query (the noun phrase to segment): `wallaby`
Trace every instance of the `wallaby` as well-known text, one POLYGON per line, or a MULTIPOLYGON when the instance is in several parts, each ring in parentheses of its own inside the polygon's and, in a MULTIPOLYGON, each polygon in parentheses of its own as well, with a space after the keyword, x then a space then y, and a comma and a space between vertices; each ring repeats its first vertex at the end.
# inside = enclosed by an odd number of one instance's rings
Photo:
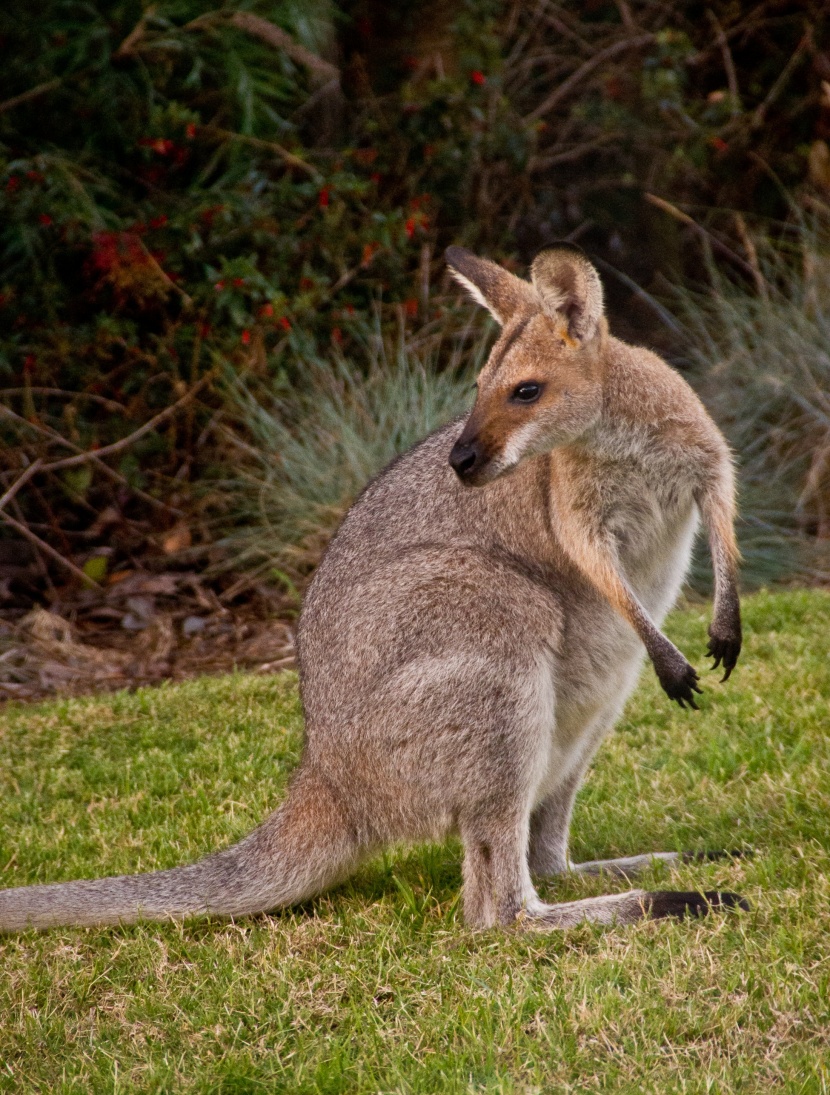
POLYGON ((579 248, 561 244, 543 250, 532 263, 530 283, 458 247, 446 251, 450 271, 503 328, 478 379, 474 408, 399 457, 362 492, 333 539, 307 592, 298 635, 301 691, 307 724, 303 757, 284 804, 244 840, 193 865, 147 874, 0 891, 0 929, 107 924, 208 914, 238 917, 302 902, 349 875, 360 861, 392 843, 459 836, 463 844, 463 908, 467 923, 478 928, 513 923, 544 930, 587 921, 624 924, 643 918, 706 912, 713 906, 748 906, 736 894, 635 890, 561 904, 545 904, 530 877, 607 870, 629 876, 668 852, 573 865, 567 854, 573 801, 586 767, 635 686, 645 649, 668 697, 694 708, 699 675, 658 628, 684 581, 700 516, 708 531, 716 584, 709 652, 730 676, 741 647, 732 455, 720 433, 687 383, 656 355, 609 336, 598 274, 579 248))

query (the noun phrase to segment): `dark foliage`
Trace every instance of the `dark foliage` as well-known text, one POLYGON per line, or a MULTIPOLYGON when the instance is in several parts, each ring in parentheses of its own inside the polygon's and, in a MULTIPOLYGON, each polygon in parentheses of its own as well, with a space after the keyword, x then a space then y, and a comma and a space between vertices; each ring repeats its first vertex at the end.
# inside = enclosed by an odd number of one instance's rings
MULTIPOLYGON (((624 332, 660 338, 660 306, 640 289, 700 274, 699 242, 705 240, 736 278, 752 282, 754 261, 745 218, 786 219, 791 194, 830 187, 830 109, 827 11, 821 0, 745 4, 593 0, 585 4, 484 0, 410 3, 163 0, 159 3, 46 0, 36 8, 10 0, 0 14, 0 372, 8 414, 0 422, 4 490, 39 456, 46 462, 117 443, 179 399, 181 410, 102 460, 33 475, 4 511, 93 577, 153 554, 176 554, 216 532, 205 516, 223 512, 224 500, 204 485, 228 461, 218 428, 227 412, 215 379, 223 372, 302 384, 300 362, 342 352, 356 359, 373 309, 390 325, 430 332, 442 319, 442 248, 453 241, 522 262, 552 238, 574 238, 599 258, 624 332)), ((69 576, 37 547, 27 563, 19 538, 5 544, 21 564, 16 596, 69 576)))

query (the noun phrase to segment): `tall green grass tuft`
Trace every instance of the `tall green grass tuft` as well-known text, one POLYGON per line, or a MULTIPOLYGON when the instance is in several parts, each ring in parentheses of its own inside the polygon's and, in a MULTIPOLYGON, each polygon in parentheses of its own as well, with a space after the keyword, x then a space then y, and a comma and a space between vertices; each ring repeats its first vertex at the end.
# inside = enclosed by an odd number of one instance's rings
POLYGON ((756 240, 756 286, 731 283, 711 264, 711 289, 704 295, 681 293, 683 314, 692 338, 691 356, 698 389, 735 450, 739 467, 742 519, 739 536, 744 557, 744 579, 750 586, 790 578, 825 580, 830 578, 830 209, 827 217, 801 221, 778 237, 756 240))
POLYGON ((223 542, 233 556, 235 570, 241 566, 252 576, 276 578, 298 595, 346 511, 367 482, 399 454, 470 406, 475 374, 483 363, 490 337, 487 331, 470 342, 467 332, 448 334, 448 327, 414 348, 401 337, 383 336, 379 326, 364 339, 365 359, 357 362, 336 354, 329 362, 312 355, 295 363, 292 373, 303 377, 302 383, 271 389, 241 378, 229 379, 230 402, 236 409, 239 429, 232 434, 241 456, 239 475, 230 486, 238 500, 238 528, 223 542))

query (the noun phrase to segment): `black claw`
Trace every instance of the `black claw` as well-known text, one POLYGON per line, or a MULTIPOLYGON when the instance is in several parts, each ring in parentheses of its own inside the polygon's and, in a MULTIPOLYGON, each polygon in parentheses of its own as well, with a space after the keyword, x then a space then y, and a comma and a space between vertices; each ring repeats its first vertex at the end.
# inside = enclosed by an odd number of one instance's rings
POLYGON ((720 667, 724 669, 724 675, 721 679, 721 683, 728 680, 737 663, 741 648, 741 639, 730 639, 710 638, 707 650, 707 656, 714 659, 711 668, 712 672, 720 667))
POLYGON ((664 660, 658 657, 653 657, 653 663, 662 687, 670 699, 676 702, 683 709, 690 708, 694 710, 700 710, 694 698, 694 694, 703 695, 703 690, 699 685, 699 676, 696 670, 684 659, 678 658, 675 650, 675 656, 664 660))

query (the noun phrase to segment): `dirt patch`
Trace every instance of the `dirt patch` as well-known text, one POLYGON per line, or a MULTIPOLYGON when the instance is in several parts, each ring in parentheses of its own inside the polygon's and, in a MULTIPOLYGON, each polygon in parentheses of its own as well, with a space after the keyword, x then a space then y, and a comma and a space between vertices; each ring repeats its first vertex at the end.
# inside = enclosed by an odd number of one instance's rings
POLYGON ((134 571, 102 591, 81 591, 71 600, 34 608, 24 614, 8 612, 0 615, 0 700, 33 700, 56 694, 74 695, 127 688, 207 674, 227 672, 237 667, 268 673, 296 667, 293 622, 289 606, 274 591, 263 588, 239 606, 227 606, 193 573, 155 573, 134 571))

